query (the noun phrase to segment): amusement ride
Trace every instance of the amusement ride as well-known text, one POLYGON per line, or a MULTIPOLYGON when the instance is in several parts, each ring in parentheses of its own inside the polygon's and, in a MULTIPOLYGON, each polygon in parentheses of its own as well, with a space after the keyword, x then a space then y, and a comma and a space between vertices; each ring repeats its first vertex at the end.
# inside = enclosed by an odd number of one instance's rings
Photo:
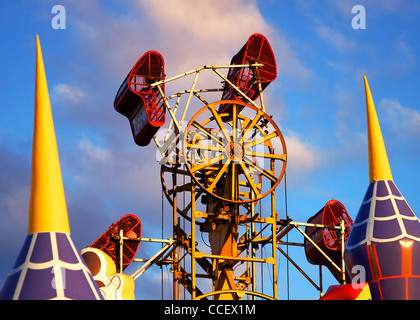
MULTIPOLYGON (((169 265, 173 281, 173 300, 181 299, 182 288, 188 292, 191 299, 242 299, 246 294, 249 298, 278 299, 278 254, 282 254, 322 293, 322 286, 311 279, 279 245, 283 244, 303 246, 311 263, 328 266, 341 284, 346 282, 343 258, 343 247, 352 226, 352 221, 343 205, 338 201, 330 201, 310 222, 298 223, 287 217, 281 220, 276 209, 276 188, 285 176, 287 160, 286 142, 279 128, 267 111, 262 92, 278 76, 274 54, 266 37, 260 34, 253 34, 228 65, 207 65, 171 78, 166 78, 164 71, 164 59, 157 51, 149 51, 140 58, 128 74, 117 93, 114 104, 115 110, 128 118, 135 143, 140 146, 146 146, 153 140, 158 149, 163 194, 173 208, 172 213, 173 234, 166 239, 137 238, 144 244, 148 242, 162 242, 162 247, 151 259, 138 259, 131 256, 132 261, 143 263, 131 276, 136 279, 144 274, 147 269, 153 266, 169 265), (272 286, 270 293, 260 291, 261 275, 258 268, 271 268, 272 286), (190 88, 175 93, 167 94, 168 85, 185 78, 193 81, 190 88), (218 77, 222 86, 215 88, 199 88, 200 79, 210 73, 218 77), (286 236, 293 229, 298 230, 304 237, 304 243, 287 243, 286 236), (199 235, 207 234, 210 252, 206 252, 198 247, 199 235), (207 279, 207 292, 197 285, 198 280, 207 279), (260 204, 264 198, 269 199, 262 212, 260 204), (268 254, 264 257, 258 254, 263 248, 268 254), (187 118, 191 112, 195 112, 191 118, 187 118)), ((134 241, 125 235, 123 226, 119 252, 125 252, 127 243, 134 241)), ((116 263, 123 264, 123 258, 116 258, 116 263)))
MULTIPOLYGON (((0 299, 134 299, 135 281, 150 274, 149 269, 156 267, 169 271, 171 300, 230 300, 279 299, 279 261, 281 257, 300 272, 319 293, 320 299, 420 299, 420 266, 417 262, 420 250, 420 222, 394 183, 370 89, 365 76, 370 183, 354 223, 340 200, 330 200, 315 214, 305 222, 294 221, 287 213, 287 192, 286 167, 288 160, 286 141, 264 102, 263 90, 278 77, 274 53, 266 37, 257 33, 252 35, 228 65, 206 65, 170 78, 166 78, 164 59, 157 51, 147 51, 133 66, 117 92, 114 102, 115 110, 128 119, 135 144, 143 148, 152 142, 156 144, 162 192, 162 231, 160 237, 143 237, 141 219, 133 214, 126 214, 113 224, 98 238, 79 253, 71 238, 42 53, 38 36, 35 95, 35 122, 32 159, 32 176, 28 233, 20 253, 0 292, 0 299), (289 246, 301 248, 309 263, 319 267, 318 280, 309 275, 289 252, 289 246), (324 292, 322 281, 322 266, 327 268, 338 283, 324 292), (284 209, 278 209, 276 190, 284 182, 284 209), (288 234, 295 230, 302 241, 291 241, 288 234), (217 86, 208 87, 208 78, 216 79, 217 86), (153 255, 146 256, 148 245, 153 245, 153 255), (170 208, 164 219, 164 201, 170 208), (170 224, 170 233, 164 232, 164 224, 170 224)), ((139 182, 139 189, 149 187, 139 182)))

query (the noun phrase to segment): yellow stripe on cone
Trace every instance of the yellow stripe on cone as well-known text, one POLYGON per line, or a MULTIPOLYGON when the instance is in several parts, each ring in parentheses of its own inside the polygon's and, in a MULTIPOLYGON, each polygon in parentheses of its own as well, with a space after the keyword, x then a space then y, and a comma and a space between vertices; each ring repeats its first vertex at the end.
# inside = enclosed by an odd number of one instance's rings
POLYGON ((379 123, 373 100, 366 76, 364 76, 365 89, 366 95, 367 121, 368 125, 368 137, 369 159, 369 172, 370 182, 384 180, 393 180, 391 171, 379 123))
POLYGON ((36 73, 35 98, 35 113, 32 158, 32 173, 28 234, 40 232, 48 232, 52 231, 59 232, 70 233, 63 185, 57 147, 47 83, 39 38, 37 34, 36 38, 37 46, 36 73))

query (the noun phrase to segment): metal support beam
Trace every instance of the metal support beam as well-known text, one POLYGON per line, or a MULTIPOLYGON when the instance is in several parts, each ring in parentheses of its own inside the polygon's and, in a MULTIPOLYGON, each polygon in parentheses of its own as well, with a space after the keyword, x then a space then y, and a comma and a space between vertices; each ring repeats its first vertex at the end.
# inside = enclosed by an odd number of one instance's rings
POLYGON ((301 230, 297 224, 294 224, 295 228, 314 246, 332 265, 339 271, 341 272, 342 270, 334 261, 333 262, 331 258, 327 257, 329 256, 311 239, 302 229, 301 230))
MULTIPOLYGON (((153 263, 157 263, 162 256, 176 243, 173 239, 168 239, 168 241, 161 241, 164 243, 166 242, 167 244, 153 256, 143 265, 130 276, 135 280, 142 275, 145 271, 151 267, 153 263)), ((159 241, 153 241, 156 242, 161 242, 159 241)), ((136 259, 133 260, 136 261, 136 259)))
POLYGON ((277 244, 277 249, 281 252, 296 269, 301 272, 301 273, 316 289, 320 291, 321 289, 321 287, 316 284, 299 266, 282 248, 278 245, 277 244))

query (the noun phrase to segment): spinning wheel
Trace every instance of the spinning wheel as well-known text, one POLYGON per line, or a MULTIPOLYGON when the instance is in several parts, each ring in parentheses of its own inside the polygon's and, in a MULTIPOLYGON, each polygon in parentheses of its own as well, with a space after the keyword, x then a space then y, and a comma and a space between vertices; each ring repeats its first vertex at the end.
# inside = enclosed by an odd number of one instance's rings
POLYGON ((285 171, 287 155, 285 141, 279 129, 272 119, 260 109, 242 101, 230 100, 224 100, 209 104, 198 111, 189 122, 186 129, 183 144, 183 153, 187 169, 195 182, 207 193, 224 201, 237 204, 252 202, 261 199, 273 191, 281 180, 285 171), (231 112, 219 114, 216 110, 217 105, 229 105, 231 112))

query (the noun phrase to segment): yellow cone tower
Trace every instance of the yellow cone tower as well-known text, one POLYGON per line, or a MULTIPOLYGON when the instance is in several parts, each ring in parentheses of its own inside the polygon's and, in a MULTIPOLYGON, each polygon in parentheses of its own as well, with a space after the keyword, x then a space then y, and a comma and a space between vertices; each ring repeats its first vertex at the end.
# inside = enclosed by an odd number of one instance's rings
POLYGON ((38 35, 36 36, 37 48, 36 71, 34 132, 32 159, 32 175, 28 233, 46 232, 53 231, 66 233, 70 233, 64 192, 55 134, 49 96, 41 48, 38 35))
POLYGON ((55 135, 47 84, 40 44, 38 36, 36 36, 37 50, 36 67, 34 131, 32 157, 32 175, 28 232, 24 243, 13 268, 9 273, 3 286, 0 291, 0 300, 29 300, 72 299, 82 300, 89 299, 104 299, 89 270, 83 262, 70 236, 70 231, 55 135))
POLYGON ((367 121, 368 123, 368 137, 369 159, 369 172, 370 182, 384 180, 393 180, 385 147, 379 123, 373 100, 366 77, 364 76, 365 89, 366 95, 367 121))

